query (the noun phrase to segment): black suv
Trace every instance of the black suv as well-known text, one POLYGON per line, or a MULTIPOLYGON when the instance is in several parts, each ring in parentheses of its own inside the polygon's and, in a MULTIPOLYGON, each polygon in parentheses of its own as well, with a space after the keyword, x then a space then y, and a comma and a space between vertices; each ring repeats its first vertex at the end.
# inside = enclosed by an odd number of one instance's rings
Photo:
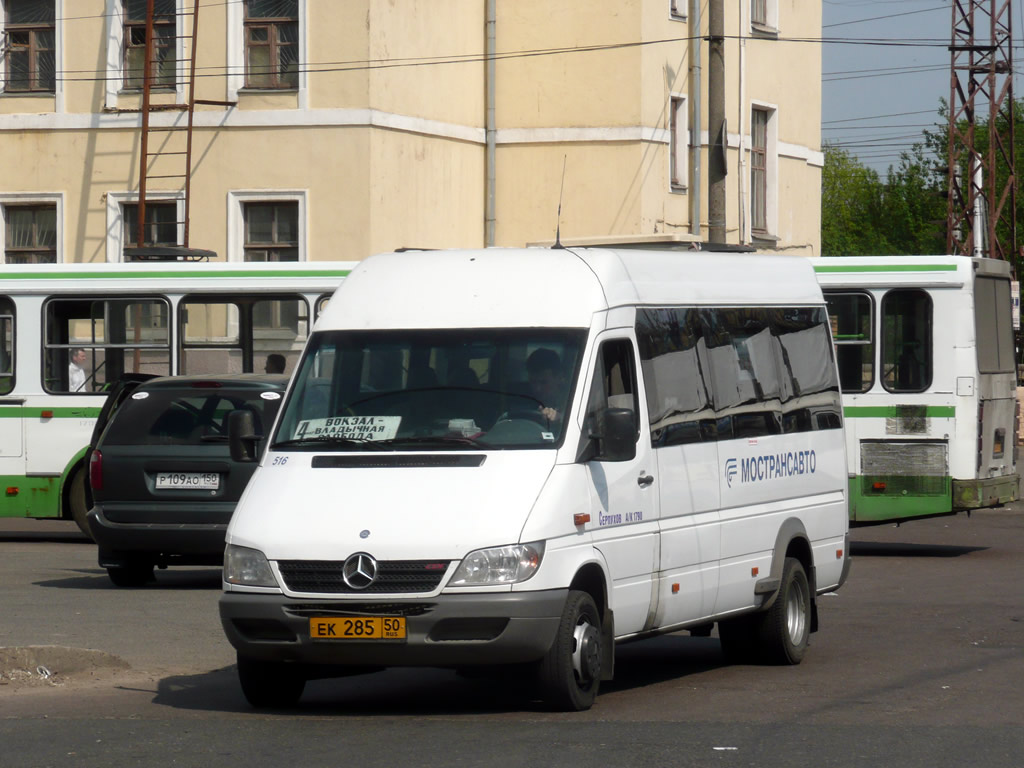
POLYGON ((222 564, 226 527, 256 464, 232 462, 228 442, 228 414, 241 408, 252 413, 257 435, 270 429, 289 377, 269 374, 238 374, 234 375, 164 377, 129 383, 111 396, 95 432, 89 460, 92 507, 88 515, 89 530, 99 547, 99 565, 106 568, 113 583, 119 586, 138 586, 153 580, 153 566, 222 564))

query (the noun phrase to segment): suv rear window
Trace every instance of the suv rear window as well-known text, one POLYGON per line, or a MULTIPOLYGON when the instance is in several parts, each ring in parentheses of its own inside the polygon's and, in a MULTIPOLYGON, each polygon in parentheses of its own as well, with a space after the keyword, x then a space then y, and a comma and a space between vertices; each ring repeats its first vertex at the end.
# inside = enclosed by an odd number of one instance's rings
POLYGON ((109 445, 140 445, 144 444, 191 445, 227 439, 227 418, 231 411, 242 408, 253 411, 257 433, 262 434, 274 419, 280 400, 260 397, 268 390, 235 390, 194 388, 186 391, 157 389, 137 391, 119 408, 101 439, 101 443, 109 445))

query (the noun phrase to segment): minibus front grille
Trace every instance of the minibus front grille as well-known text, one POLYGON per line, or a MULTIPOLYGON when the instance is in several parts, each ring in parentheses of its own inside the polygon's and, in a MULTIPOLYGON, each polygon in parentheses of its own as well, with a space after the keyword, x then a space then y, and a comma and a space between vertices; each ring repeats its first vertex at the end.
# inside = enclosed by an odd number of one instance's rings
POLYGON ((288 606, 285 610, 289 615, 302 618, 332 616, 348 617, 355 616, 403 616, 407 617, 425 615, 434 609, 435 605, 431 603, 413 602, 392 602, 382 603, 352 602, 337 602, 302 603, 288 606))
POLYGON ((448 453, 450 454, 405 454, 317 455, 312 458, 311 467, 317 469, 388 468, 403 467, 431 468, 444 467, 480 467, 486 459, 486 455, 448 453))
POLYGON ((346 583, 343 575, 344 561, 319 561, 290 560, 278 562, 279 571, 289 591, 308 593, 338 594, 426 593, 436 590, 448 569, 449 561, 404 560, 400 561, 378 561, 376 578, 370 585, 362 589, 355 589, 346 583))

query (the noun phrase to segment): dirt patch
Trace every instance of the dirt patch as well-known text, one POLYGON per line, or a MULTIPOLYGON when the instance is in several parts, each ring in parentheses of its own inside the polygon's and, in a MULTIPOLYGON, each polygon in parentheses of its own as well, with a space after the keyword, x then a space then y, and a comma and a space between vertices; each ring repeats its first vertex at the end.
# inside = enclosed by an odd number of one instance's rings
POLYGON ((6 691, 28 688, 62 687, 78 684, 87 684, 105 681, 122 675, 131 669, 130 665, 119 657, 102 651, 58 646, 23 646, 19 647, 0 647, 0 696, 6 691))

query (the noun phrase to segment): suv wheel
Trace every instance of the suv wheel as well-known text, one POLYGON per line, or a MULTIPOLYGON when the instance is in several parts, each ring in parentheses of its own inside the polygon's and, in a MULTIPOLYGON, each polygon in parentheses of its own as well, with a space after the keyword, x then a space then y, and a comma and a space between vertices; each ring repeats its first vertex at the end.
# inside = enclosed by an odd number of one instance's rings
POLYGON ((153 565, 149 563, 133 563, 128 565, 107 567, 107 573, 112 583, 119 587, 138 587, 154 580, 153 565))

